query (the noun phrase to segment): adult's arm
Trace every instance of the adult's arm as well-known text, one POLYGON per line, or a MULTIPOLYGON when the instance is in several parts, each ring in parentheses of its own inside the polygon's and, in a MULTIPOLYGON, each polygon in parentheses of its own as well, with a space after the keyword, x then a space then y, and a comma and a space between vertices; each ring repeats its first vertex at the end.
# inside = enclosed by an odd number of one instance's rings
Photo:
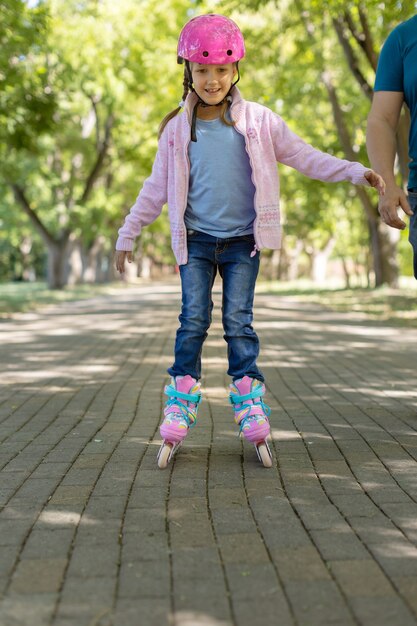
POLYGON ((367 134, 367 148, 369 159, 373 169, 382 176, 386 183, 386 190, 384 195, 380 197, 378 207, 381 217, 386 224, 395 228, 404 229, 407 224, 398 216, 398 210, 400 206, 407 215, 413 214, 404 191, 395 183, 394 166, 396 151, 396 133, 404 97, 403 92, 395 91, 376 91, 374 95, 371 110, 368 117, 367 134))

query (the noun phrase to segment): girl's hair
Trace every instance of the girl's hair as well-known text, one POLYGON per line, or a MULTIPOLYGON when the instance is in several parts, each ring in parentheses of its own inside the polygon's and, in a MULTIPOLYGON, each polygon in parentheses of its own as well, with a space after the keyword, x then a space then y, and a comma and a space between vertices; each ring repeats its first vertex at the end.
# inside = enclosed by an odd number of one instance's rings
MULTIPOLYGON (((191 70, 187 61, 184 68, 183 89, 182 102, 177 108, 173 110, 164 117, 160 124, 158 134, 158 139, 160 138, 165 128, 169 121, 173 118, 180 112, 184 102, 189 92, 193 90, 192 85, 191 74, 191 70)), ((234 126, 235 123, 232 119, 231 121, 226 118, 226 113, 229 107, 230 102, 226 100, 221 104, 220 117, 221 121, 225 124, 229 126, 234 126)))
POLYGON ((165 127, 169 121, 179 113, 182 107, 182 103, 186 101, 185 100, 190 90, 190 85, 188 68, 184 66, 183 90, 182 101, 180 105, 165 116, 161 122, 159 128, 158 135, 158 139, 160 138, 165 127))

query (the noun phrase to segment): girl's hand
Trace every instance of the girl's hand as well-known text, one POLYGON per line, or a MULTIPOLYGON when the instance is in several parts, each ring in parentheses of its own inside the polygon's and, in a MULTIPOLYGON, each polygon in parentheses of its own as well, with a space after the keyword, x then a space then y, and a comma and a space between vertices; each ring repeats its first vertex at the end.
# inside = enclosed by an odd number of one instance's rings
POLYGON ((380 196, 383 196, 385 193, 386 185, 384 179, 378 174, 372 170, 369 170, 365 172, 364 176, 371 186, 372 187, 376 188, 380 196))
POLYGON ((133 260, 133 255, 131 251, 116 251, 115 256, 115 264, 116 268, 119 272, 120 273, 124 273, 125 269, 125 261, 126 257, 127 259, 130 264, 133 260))

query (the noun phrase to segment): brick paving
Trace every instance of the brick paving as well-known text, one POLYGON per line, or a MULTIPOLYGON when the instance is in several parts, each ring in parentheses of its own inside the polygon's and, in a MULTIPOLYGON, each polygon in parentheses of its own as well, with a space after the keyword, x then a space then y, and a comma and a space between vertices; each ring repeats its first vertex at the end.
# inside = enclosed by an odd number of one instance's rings
POLYGON ((417 625, 417 372, 416 330, 401 329, 297 302, 294 298, 257 294, 255 321, 263 345, 259 363, 266 376, 272 416, 274 466, 268 470, 260 466, 253 447, 237 438, 228 401, 225 350, 220 322, 218 290, 214 320, 204 351, 203 398, 198 422, 168 470, 157 470, 156 456, 160 441, 158 429, 177 322, 179 294, 176 282, 141 285, 106 296, 37 311, 0 322, 2 372, 0 404, 0 555, 1 626, 236 626, 417 625))

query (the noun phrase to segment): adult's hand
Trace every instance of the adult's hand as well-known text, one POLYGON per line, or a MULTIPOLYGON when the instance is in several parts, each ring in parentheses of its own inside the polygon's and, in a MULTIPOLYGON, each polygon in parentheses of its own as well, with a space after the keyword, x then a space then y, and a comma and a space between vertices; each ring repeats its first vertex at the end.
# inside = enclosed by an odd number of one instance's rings
POLYGON ((398 216, 398 210, 401 209, 409 216, 413 215, 413 211, 412 211, 405 193, 399 186, 387 186, 384 195, 379 197, 379 202, 378 209, 382 219, 389 226, 402 230, 406 227, 406 223, 398 216))

